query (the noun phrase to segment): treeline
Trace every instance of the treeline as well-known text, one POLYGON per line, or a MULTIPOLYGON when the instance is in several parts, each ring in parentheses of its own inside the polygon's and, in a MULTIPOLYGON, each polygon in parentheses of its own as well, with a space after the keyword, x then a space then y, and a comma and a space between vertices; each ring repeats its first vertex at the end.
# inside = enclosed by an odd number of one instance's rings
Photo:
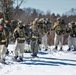
MULTIPOLYGON (((58 14, 57 15, 54 13, 49 12, 51 11, 47 11, 46 15, 43 11, 40 11, 39 9, 25 8, 23 9, 13 9, 12 8, 13 12, 17 12, 13 15, 14 14, 11 14, 11 18, 9 19, 13 20, 12 19, 16 20, 19 19, 26 23, 27 24, 34 20, 36 18, 49 18, 51 20, 52 24, 53 24, 56 19, 56 18, 60 16, 61 17, 65 20, 66 23, 68 23, 72 21, 76 21, 76 14, 75 16, 71 15, 71 16, 62 15, 62 16, 58 14)), ((0 18, 3 17, 3 13, 1 11, 0 14, 0 18)))
POLYGON ((17 12, 16 13, 13 17, 13 19, 19 19, 25 22, 26 24, 32 21, 36 18, 38 17, 39 18, 49 18, 52 22, 53 23, 56 19, 56 18, 60 16, 61 17, 65 20, 66 23, 69 23, 71 21, 76 21, 76 16, 71 15, 71 16, 62 15, 62 16, 58 14, 57 15, 54 13, 49 12, 51 11, 47 11, 46 15, 43 11, 40 11, 39 9, 25 8, 23 9, 19 9, 15 10, 17 9, 13 10, 17 12))

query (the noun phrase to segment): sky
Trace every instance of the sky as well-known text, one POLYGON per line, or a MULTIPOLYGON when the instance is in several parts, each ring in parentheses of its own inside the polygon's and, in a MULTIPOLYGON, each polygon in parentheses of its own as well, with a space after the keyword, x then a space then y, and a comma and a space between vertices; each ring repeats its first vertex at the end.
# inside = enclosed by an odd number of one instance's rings
POLYGON ((39 9, 43 11, 44 11, 45 14, 46 12, 49 11, 52 13, 59 14, 63 15, 62 14, 68 11, 72 8, 76 8, 76 0, 24 0, 23 5, 22 3, 21 8, 25 8, 23 7, 28 8, 29 7, 39 9))

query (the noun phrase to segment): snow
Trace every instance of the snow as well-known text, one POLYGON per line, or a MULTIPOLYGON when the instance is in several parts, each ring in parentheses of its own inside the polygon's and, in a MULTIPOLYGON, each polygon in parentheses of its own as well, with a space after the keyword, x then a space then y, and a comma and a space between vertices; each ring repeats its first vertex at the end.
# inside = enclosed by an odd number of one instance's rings
MULTIPOLYGON (((55 46, 49 46, 49 47, 48 51, 44 51, 43 48, 40 52, 39 50, 38 57, 35 57, 35 58, 31 56, 31 53, 24 53, 24 57, 23 60, 25 61, 21 62, 16 62, 12 60, 13 54, 10 54, 10 55, 6 57, 6 62, 10 63, 6 65, 5 65, 1 63, 0 64, 0 75, 76 75, 76 52, 70 51, 72 52, 66 52, 66 51, 68 48, 68 46, 66 45, 63 46, 64 52, 56 51, 58 52, 53 52, 52 48, 55 46)), ((9 48, 10 52, 13 50, 14 46, 15 45, 9 45, 8 50, 9 48)))

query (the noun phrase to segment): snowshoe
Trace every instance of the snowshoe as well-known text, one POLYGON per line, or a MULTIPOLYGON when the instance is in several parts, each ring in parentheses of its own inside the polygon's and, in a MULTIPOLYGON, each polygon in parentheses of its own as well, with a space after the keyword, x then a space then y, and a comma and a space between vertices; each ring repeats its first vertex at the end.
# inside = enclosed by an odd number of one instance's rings
POLYGON ((63 49, 58 50, 61 51, 63 51, 63 49))
POLYGON ((5 59, 2 59, 1 62, 3 64, 7 64, 5 61, 5 59))
POLYGON ((17 61, 18 56, 14 56, 13 61, 17 61))
POLYGON ((67 51, 71 51, 71 49, 69 47, 67 51))
POLYGON ((57 52, 57 48, 56 50, 55 48, 51 51, 56 52, 57 52))
POLYGON ((76 51, 76 49, 75 49, 71 51, 76 51))

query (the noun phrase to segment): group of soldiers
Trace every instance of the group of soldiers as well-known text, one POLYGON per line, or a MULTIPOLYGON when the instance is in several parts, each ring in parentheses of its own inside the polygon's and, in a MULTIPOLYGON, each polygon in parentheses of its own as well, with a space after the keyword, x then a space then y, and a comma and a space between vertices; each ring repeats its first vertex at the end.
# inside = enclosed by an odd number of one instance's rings
POLYGON ((59 17, 58 17, 56 22, 55 22, 53 27, 50 29, 55 31, 54 45, 55 45, 54 51, 55 50, 59 49, 58 48, 58 44, 60 48, 60 51, 63 51, 62 44, 63 46, 64 36, 66 33, 69 34, 68 39, 68 45, 69 49, 66 51, 71 51, 73 45, 74 50, 73 48, 73 51, 76 51, 76 23, 74 21, 70 21, 72 22, 70 23, 67 25, 66 25, 64 20, 59 17))
POLYGON ((51 31, 55 31, 55 35, 54 42, 55 47, 54 50, 57 50, 59 45, 60 49, 60 51, 63 51, 62 44, 63 46, 64 37, 65 33, 68 33, 69 34, 68 41, 68 47, 69 47, 67 51, 70 51, 73 45, 74 49, 75 52, 76 50, 76 26, 75 22, 71 21, 73 22, 69 23, 69 25, 66 25, 65 21, 62 19, 60 18, 62 17, 58 17, 56 20, 56 21, 53 26, 52 28, 51 24, 52 24, 49 18, 36 18, 33 22, 29 22, 31 23, 27 25, 23 24, 23 22, 22 21, 18 21, 17 23, 17 27, 14 28, 14 29, 10 26, 8 21, 6 20, 4 23, 3 20, 1 21, 0 26, 0 61, 4 63, 5 63, 5 58, 8 53, 9 53, 8 48, 9 41, 13 36, 14 40, 14 44, 15 43, 13 52, 14 54, 13 60, 15 61, 19 61, 19 62, 23 61, 23 56, 25 44, 25 41, 29 42, 27 43, 31 45, 32 56, 37 56, 39 48, 40 49, 41 49, 40 46, 40 44, 43 44, 45 48, 45 51, 49 50, 48 49, 48 45, 47 41, 48 35, 51 35, 52 37, 51 32, 51 31))

